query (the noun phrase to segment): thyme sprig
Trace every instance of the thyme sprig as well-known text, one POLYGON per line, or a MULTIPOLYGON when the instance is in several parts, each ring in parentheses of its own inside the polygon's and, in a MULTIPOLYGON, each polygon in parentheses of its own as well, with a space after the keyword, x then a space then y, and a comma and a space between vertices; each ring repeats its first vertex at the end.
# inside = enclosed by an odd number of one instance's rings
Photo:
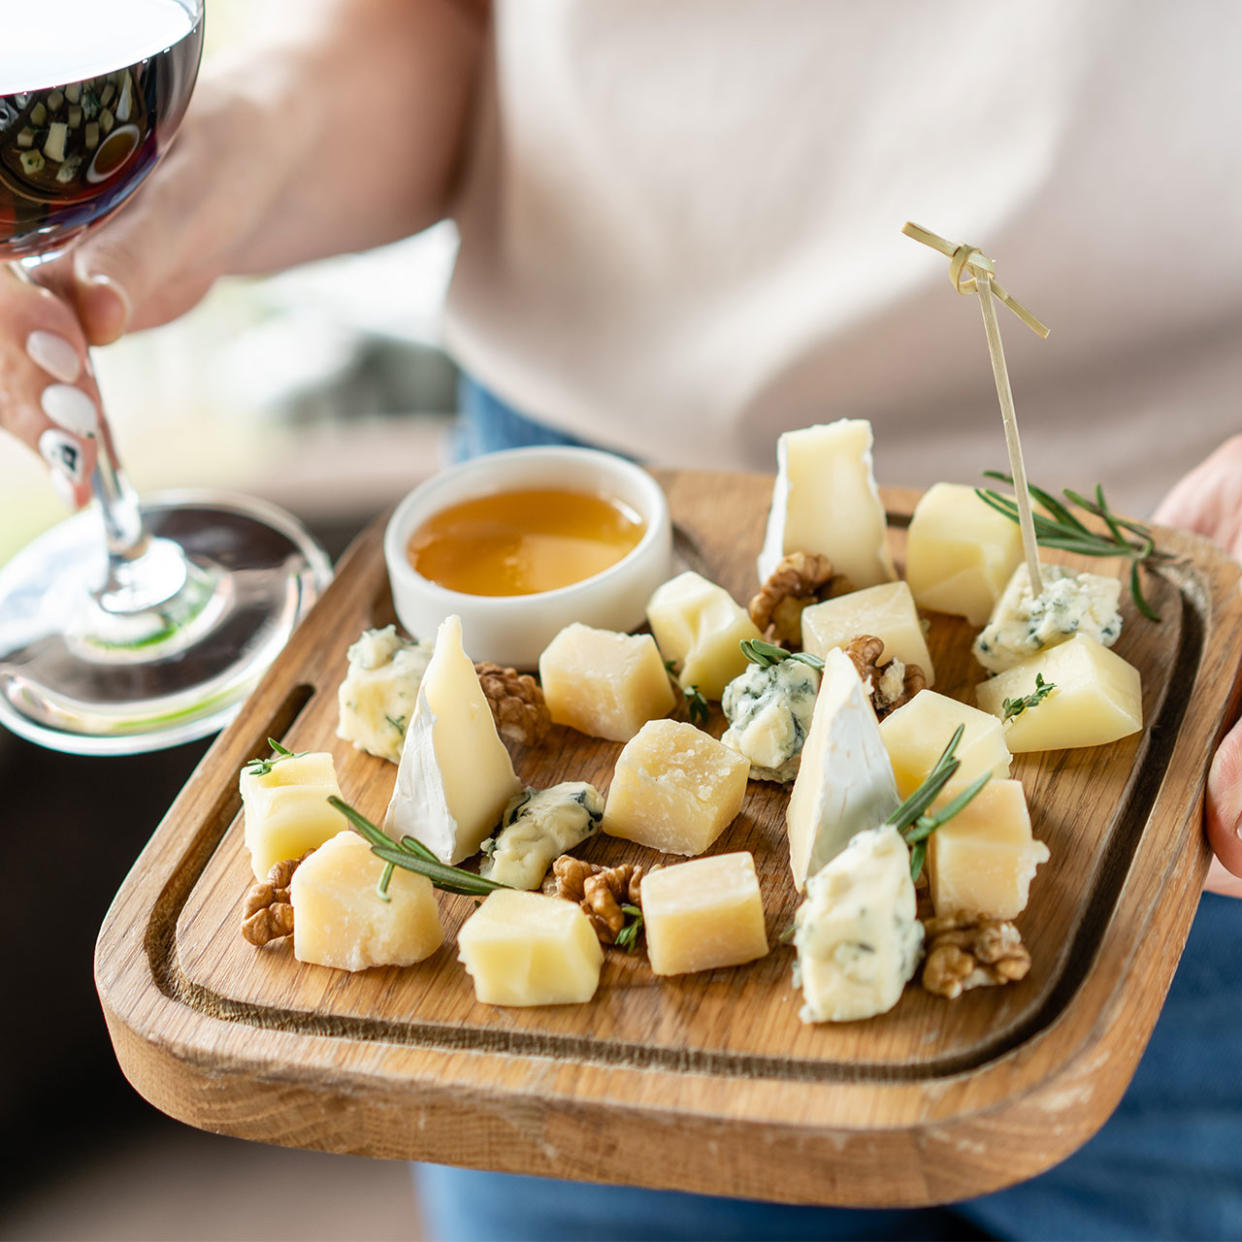
POLYGON ((644 928, 644 918, 640 908, 629 904, 622 904, 620 908, 628 920, 614 939, 614 946, 623 949, 631 954, 637 947, 638 938, 644 928))
POLYGON ((1057 687, 1055 683, 1045 681, 1042 674, 1037 673, 1034 690, 1032 694, 1022 697, 1011 699, 1007 698, 1003 700, 1002 706, 1003 710, 1002 723, 1006 723, 1022 714, 1028 709, 1036 707, 1054 691, 1057 687))
POLYGON ((824 659, 808 652, 789 652, 780 646, 761 640, 742 640, 740 644, 741 651, 748 661, 762 668, 770 668, 786 660, 792 660, 803 663, 821 672, 824 667, 824 659))
POLYGON ((442 863, 425 845, 408 835, 395 842, 357 810, 339 797, 330 796, 327 801, 347 818, 351 825, 369 844, 373 853, 388 865, 380 881, 381 895, 385 895, 391 875, 390 867, 398 867, 426 876, 435 886, 443 891, 469 896, 482 897, 494 891, 511 887, 459 868, 442 863))
POLYGON ((964 732, 964 726, 958 725, 948 744, 924 781, 884 822, 895 827, 911 850, 911 876, 914 881, 918 880, 925 862, 928 838, 940 827, 959 813, 979 792, 990 778, 991 773, 986 773, 975 781, 937 812, 929 814, 929 809, 944 787, 960 768, 960 760, 956 758, 956 751, 964 732))
MULTIPOLYGON (((1101 484, 1095 485, 1094 501, 1067 487, 1062 493, 1068 502, 1102 520, 1108 533, 1090 529, 1061 501, 1046 491, 1028 483, 1029 494, 1046 512, 1032 514, 1038 545, 1090 557, 1121 557, 1130 561, 1129 580, 1130 593, 1137 609, 1149 620, 1159 621, 1159 615, 1143 595, 1140 567, 1150 568, 1172 558, 1157 549, 1150 528, 1116 515, 1107 503, 1101 484)), ((976 494, 989 506, 1015 522, 1019 521, 1016 501, 989 488, 975 488, 976 494)), ((984 476, 1013 486, 1011 476, 999 471, 985 471, 984 476)))
POLYGON ((310 752, 292 752, 269 736, 268 743, 273 753, 266 759, 258 758, 250 760, 243 767, 243 773, 254 776, 263 776, 269 774, 276 765, 287 759, 303 757, 310 752))
POLYGON ((710 716, 710 705, 696 684, 692 684, 684 688, 684 692, 690 723, 698 725, 706 724, 710 716))

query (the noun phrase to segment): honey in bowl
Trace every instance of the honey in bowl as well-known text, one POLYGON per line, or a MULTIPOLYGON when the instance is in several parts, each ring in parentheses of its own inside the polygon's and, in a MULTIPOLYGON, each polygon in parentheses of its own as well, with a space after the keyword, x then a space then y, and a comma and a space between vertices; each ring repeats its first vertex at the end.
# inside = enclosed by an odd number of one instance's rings
POLYGON ((466 594, 488 596, 519 596, 555 590, 588 579, 622 560, 641 540, 647 527, 636 513, 621 502, 596 494, 557 489, 509 491, 467 500, 441 510, 418 527, 407 544, 407 559, 419 575, 448 589, 466 594))

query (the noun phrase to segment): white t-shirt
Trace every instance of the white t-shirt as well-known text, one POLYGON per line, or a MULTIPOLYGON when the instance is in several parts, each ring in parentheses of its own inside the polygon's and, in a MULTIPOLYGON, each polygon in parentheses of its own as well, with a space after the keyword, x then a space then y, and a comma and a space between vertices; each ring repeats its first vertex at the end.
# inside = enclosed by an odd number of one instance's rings
POLYGON ((994 257, 999 279, 1054 331, 1042 342, 1005 309, 999 310, 1030 476, 1047 486, 1105 484, 1118 507, 1143 513, 1180 474, 1242 425, 1242 5, 1209 0, 1047 0, 1037 5, 947 0, 497 0, 493 44, 457 218, 463 242, 448 302, 447 339, 462 366, 528 416, 662 464, 771 469, 780 430, 846 416, 873 420, 880 482, 924 485, 940 478, 969 482, 1005 461, 1004 440, 977 301, 953 292, 946 259, 899 234, 907 218, 994 257))

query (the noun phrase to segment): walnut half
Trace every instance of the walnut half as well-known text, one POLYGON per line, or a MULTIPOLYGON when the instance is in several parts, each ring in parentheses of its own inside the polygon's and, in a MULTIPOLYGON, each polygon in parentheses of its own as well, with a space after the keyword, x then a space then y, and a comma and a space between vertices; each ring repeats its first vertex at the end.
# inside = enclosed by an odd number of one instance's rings
POLYGON ((626 924, 626 914, 620 907, 624 903, 641 908, 641 887, 643 867, 625 863, 608 869, 567 854, 559 857, 553 864, 551 886, 554 895, 577 903, 582 908, 601 943, 610 946, 626 924))
POLYGON ((1011 922, 967 915, 928 918, 924 923, 927 940, 927 952, 922 975, 922 987, 931 993, 952 999, 976 987, 1001 985, 1024 978, 1032 965, 1030 956, 1015 925, 1011 922))
POLYGON ((844 650, 854 664, 864 685, 869 685, 873 707, 880 721, 911 699, 927 685, 925 672, 916 664, 906 665, 894 658, 882 665, 878 663, 884 648, 884 640, 874 635, 860 635, 847 644, 844 650))
POLYGON ((294 916, 290 892, 290 885, 294 870, 314 851, 309 851, 299 858, 280 861, 270 868, 266 881, 254 884, 247 892, 243 908, 242 935, 251 944, 261 946, 292 934, 294 925, 294 916))
POLYGON ((479 662, 475 667, 482 688, 490 706, 498 729, 502 736, 520 745, 535 746, 541 742, 550 728, 551 720, 542 689, 530 674, 519 674, 515 669, 488 662, 479 662))
POLYGON ((835 574, 830 560, 823 555, 794 552, 785 556, 759 591, 749 602, 748 610, 752 621, 765 639, 793 649, 801 648, 801 614, 806 607, 851 590, 851 585, 843 575, 835 574))

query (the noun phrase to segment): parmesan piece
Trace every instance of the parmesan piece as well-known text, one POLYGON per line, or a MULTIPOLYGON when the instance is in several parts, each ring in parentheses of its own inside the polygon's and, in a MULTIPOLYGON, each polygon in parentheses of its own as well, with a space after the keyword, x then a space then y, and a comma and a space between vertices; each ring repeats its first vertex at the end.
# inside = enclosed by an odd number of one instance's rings
POLYGON ((752 855, 746 851, 703 858, 649 872, 642 881, 642 907, 648 955, 653 972, 658 975, 674 975, 727 967, 755 960, 768 952, 762 901, 752 855))
POLYGON ((1008 748, 1015 753, 1103 745, 1138 732, 1143 726, 1141 677, 1138 669, 1084 633, 1002 672, 976 687, 976 699, 981 709, 1003 718, 1005 699, 1021 699, 1034 694, 1037 675, 1056 688, 1035 706, 1027 707, 1003 727, 1008 748))
POLYGON ((606 803, 602 831, 668 853, 691 855, 703 853, 738 814, 746 794, 750 766, 748 760, 688 723, 662 720, 650 722, 626 745, 618 759, 606 803))
POLYGON ((777 446, 778 472, 763 548, 758 559, 759 582, 766 582, 784 555, 797 551, 823 554, 831 560, 835 572, 846 576, 857 589, 893 580, 896 576, 886 539, 886 515, 873 477, 871 424, 867 421, 842 419, 830 424, 812 426, 780 435, 777 446))
POLYGON ((654 639, 649 635, 627 635, 574 623, 560 631, 539 658, 540 680, 551 719, 587 735, 617 741, 629 741, 647 721, 667 716, 677 702, 654 639))
POLYGON ((883 640, 884 646, 879 662, 883 664, 895 659, 906 665, 916 664, 923 670, 928 688, 934 684, 934 670, 921 623, 910 588, 904 581, 883 584, 832 598, 807 608, 802 612, 802 641, 805 651, 823 657, 834 647, 844 647, 852 640, 862 635, 872 635, 883 640))
POLYGON ((354 971, 385 965, 406 966, 425 959, 439 948, 444 938, 432 883, 427 877, 396 867, 388 884, 386 901, 377 890, 385 865, 362 838, 350 830, 330 838, 295 870, 290 887, 294 916, 294 955, 300 961, 354 971))
POLYGON ((463 924, 458 937, 460 959, 473 980, 477 1001, 486 1004, 519 1007, 582 1003, 591 999, 597 988, 604 954, 585 914, 576 903, 537 893, 501 890, 490 893, 476 912, 463 924))

